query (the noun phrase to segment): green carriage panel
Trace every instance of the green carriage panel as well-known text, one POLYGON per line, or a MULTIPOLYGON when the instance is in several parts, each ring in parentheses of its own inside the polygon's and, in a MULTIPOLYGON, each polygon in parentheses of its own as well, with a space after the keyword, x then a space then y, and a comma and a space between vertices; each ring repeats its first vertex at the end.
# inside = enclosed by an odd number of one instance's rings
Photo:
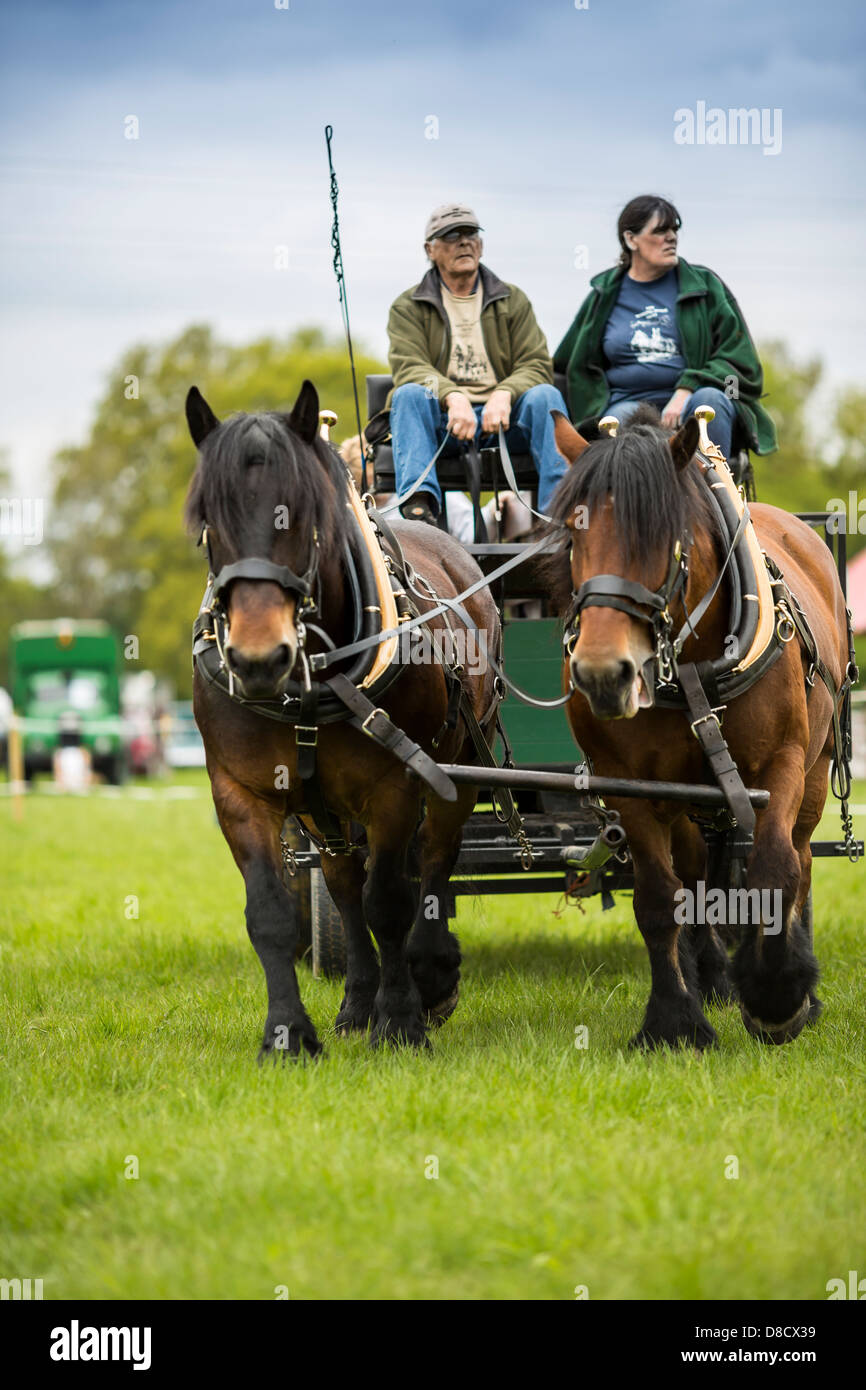
MULTIPOLYGON (((508 677, 527 693, 543 699, 554 699, 562 695, 562 669, 563 663, 562 630, 559 619, 547 618, 512 620, 504 628, 504 665, 508 677)), ((502 705, 503 722, 513 749, 515 763, 520 766, 541 767, 551 764, 567 764, 573 767, 581 758, 568 725, 564 707, 548 710, 533 708, 522 703, 510 693, 502 705)))

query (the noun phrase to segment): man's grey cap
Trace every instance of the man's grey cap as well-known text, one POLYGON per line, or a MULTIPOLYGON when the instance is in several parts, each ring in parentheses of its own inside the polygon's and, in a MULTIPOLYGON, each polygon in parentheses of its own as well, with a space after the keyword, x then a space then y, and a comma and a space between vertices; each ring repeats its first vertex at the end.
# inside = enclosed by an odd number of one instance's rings
POLYGON ((472 209, 464 205, 456 204, 444 204, 435 209, 428 220, 425 231, 425 241, 430 241, 443 232, 458 226, 471 226, 479 230, 483 230, 475 213, 472 209))

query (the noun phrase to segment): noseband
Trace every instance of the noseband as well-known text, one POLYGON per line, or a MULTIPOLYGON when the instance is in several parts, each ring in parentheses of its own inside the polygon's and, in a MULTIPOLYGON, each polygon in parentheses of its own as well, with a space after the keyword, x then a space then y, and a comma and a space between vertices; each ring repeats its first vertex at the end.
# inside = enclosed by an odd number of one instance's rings
POLYGON ((673 619, 669 608, 678 595, 684 598, 688 577, 688 555, 678 539, 674 546, 666 578, 661 588, 653 592, 638 582, 614 574, 599 574, 588 579, 573 593, 564 635, 564 645, 570 655, 579 636, 580 616, 585 607, 598 606, 614 608, 650 625, 653 633, 658 680, 662 684, 670 684, 676 679, 676 646, 672 638, 673 619), (641 604, 651 609, 650 614, 643 611, 635 604, 641 604))
MULTIPOLYGON (((247 557, 223 566, 215 576, 211 588, 213 602, 226 608, 222 596, 232 582, 237 579, 266 580, 275 583, 285 591, 301 598, 303 611, 309 613, 317 611, 318 605, 312 593, 318 576, 319 553, 317 533, 314 529, 311 560, 304 573, 299 575, 287 567, 261 557, 247 557)), ((214 573, 208 528, 205 524, 200 543, 205 543, 210 574, 214 573)))

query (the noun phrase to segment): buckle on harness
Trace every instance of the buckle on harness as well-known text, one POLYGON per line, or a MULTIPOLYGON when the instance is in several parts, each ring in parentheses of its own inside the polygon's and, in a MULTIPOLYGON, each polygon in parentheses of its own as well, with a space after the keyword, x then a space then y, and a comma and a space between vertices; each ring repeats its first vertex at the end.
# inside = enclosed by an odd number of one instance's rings
POLYGON ((775 607, 779 616, 776 625, 776 634, 780 642, 784 644, 790 643, 794 638, 796 631, 795 623, 788 607, 784 600, 780 600, 775 607))
POLYGON ((296 744, 301 747, 316 747, 318 734, 318 726, 305 726, 297 725, 295 729, 296 737, 296 744), (301 737, 302 734, 311 736, 309 737, 301 737))
POLYGON ((372 738, 375 736, 368 726, 376 715, 380 715, 390 722, 386 711, 380 707, 376 707, 368 714, 362 722, 361 727, 363 732, 372 738))
POLYGON ((701 737, 697 732, 697 727, 701 724, 710 720, 715 720, 718 730, 721 731, 721 721, 717 712, 714 710, 709 713, 698 718, 690 723, 691 730, 694 736, 699 739, 701 737))

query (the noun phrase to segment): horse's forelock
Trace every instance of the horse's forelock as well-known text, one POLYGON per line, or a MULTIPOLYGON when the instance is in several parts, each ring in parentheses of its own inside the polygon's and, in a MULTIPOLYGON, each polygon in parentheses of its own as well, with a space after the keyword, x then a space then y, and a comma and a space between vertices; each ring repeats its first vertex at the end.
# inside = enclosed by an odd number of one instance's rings
POLYGON ((326 544, 342 538, 345 527, 345 509, 341 500, 346 483, 332 450, 319 439, 308 445, 297 436, 286 413, 272 412, 259 414, 238 414, 228 418, 202 442, 198 466, 190 487, 186 509, 187 525, 195 532, 203 522, 214 527, 227 543, 239 542, 244 523, 250 521, 240 506, 248 468, 256 463, 274 471, 274 479, 281 501, 289 505, 291 526, 309 530, 315 525, 326 544), (336 504, 328 481, 329 477, 336 491, 336 504))
MULTIPOLYGON (((595 440, 573 464, 555 493, 550 515, 555 523, 566 523, 579 505, 586 508, 590 518, 611 498, 613 507, 612 522, 620 549, 645 569, 657 568, 659 559, 670 554, 677 539, 689 539, 699 525, 716 531, 709 503, 693 463, 685 474, 678 474, 658 412, 650 405, 641 405, 614 437, 595 440)), ((565 606, 571 593, 570 532, 542 564, 544 576, 559 609, 565 606)))

